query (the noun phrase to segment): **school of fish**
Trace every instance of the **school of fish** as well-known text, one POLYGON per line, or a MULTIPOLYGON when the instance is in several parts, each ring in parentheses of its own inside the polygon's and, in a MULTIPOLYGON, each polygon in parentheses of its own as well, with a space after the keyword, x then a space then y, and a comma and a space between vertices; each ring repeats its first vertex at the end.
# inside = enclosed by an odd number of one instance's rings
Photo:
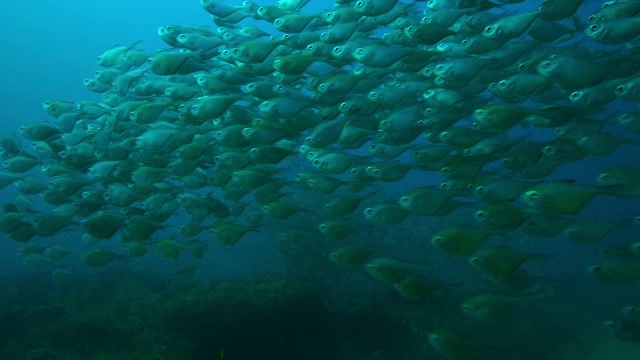
MULTIPOLYGON (((413 241, 427 242, 438 256, 464 259, 463 265, 491 290, 469 297, 460 307, 461 314, 483 322, 491 322, 541 299, 531 291, 544 275, 527 272, 527 265, 546 261, 553 253, 527 251, 517 239, 561 238, 580 245, 603 244, 611 232, 640 224, 640 211, 617 223, 581 216, 582 211, 594 198, 605 197, 637 207, 640 190, 640 163, 636 158, 593 174, 590 182, 554 177, 556 170, 599 157, 613 157, 621 148, 638 150, 640 86, 640 0, 609 1, 585 19, 577 16, 585 0, 543 0, 531 12, 514 12, 510 6, 524 0, 436 0, 409 2, 394 0, 335 0, 335 8, 317 13, 304 12, 308 0, 279 0, 275 6, 262 6, 247 0, 240 7, 214 0, 200 0, 218 28, 172 25, 158 28, 158 34, 170 48, 149 55, 132 45, 114 47, 96 58, 101 69, 83 83, 89 91, 103 94, 103 101, 46 101, 43 108, 54 120, 21 126, 18 135, 4 135, 0 142, 4 168, 0 173, 0 188, 14 184, 18 195, 1 209, 0 231, 25 246, 19 251, 25 263, 35 267, 78 254, 63 245, 46 241, 70 227, 81 230, 91 249, 79 255, 88 267, 102 267, 124 258, 142 257, 152 248, 166 258, 175 259, 185 250, 202 259, 212 240, 231 247, 251 233, 269 232, 269 224, 288 224, 277 239, 295 242, 323 241, 333 247, 323 255, 337 268, 365 273, 410 299, 422 299, 448 285, 416 264, 366 246, 362 232, 385 232, 412 217, 435 224, 413 241), (303 217, 309 226, 297 227, 303 217)), ((608 284, 632 286, 640 281, 640 240, 639 236, 620 245, 601 247, 601 262, 578 269, 592 280, 608 284)), ((468 359, 475 350, 472 340, 445 330, 429 333, 428 342, 447 359, 468 359)), ((623 341, 640 343, 640 317, 636 306, 629 304, 618 320, 605 321, 605 327, 623 341)))

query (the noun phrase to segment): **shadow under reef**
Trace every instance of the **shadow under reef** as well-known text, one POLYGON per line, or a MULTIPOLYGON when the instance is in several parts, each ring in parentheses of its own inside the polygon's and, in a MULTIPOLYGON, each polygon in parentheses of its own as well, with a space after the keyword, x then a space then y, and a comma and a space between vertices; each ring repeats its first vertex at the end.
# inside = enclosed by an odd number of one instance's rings
POLYGON ((114 268, 97 274, 78 275, 63 285, 54 284, 49 274, 36 273, 0 278, 0 347, 0 358, 39 360, 112 359, 161 360, 253 360, 257 359, 358 360, 411 359, 422 348, 409 325, 383 309, 383 304, 367 305, 352 311, 337 311, 329 305, 319 289, 285 274, 265 275, 249 279, 203 282, 114 268))

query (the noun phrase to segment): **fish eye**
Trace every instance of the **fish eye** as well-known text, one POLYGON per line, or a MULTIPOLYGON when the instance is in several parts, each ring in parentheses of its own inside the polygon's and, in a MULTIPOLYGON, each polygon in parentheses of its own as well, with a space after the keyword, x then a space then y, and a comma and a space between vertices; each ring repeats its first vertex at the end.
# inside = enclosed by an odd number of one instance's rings
POLYGON ((486 191, 485 187, 481 186, 477 186, 475 189, 476 192, 480 194, 486 193, 486 191))
POLYGON ((446 167, 442 167, 440 171, 441 171, 442 174, 446 176, 447 175, 451 174, 451 169, 449 167, 445 166, 446 167))
POLYGON ((468 39, 463 40, 461 43, 463 46, 468 46, 470 42, 468 39))
POLYGON ((411 200, 410 197, 406 196, 404 196, 400 198, 399 202, 402 206, 403 205, 407 206, 411 204, 411 200))
POLYGON ((485 29, 485 33, 489 33, 493 32, 494 28, 491 26, 487 26, 485 29))
POLYGON ((593 25, 589 26, 589 30, 593 32, 597 31, 599 28, 600 27, 596 24, 591 24, 593 25))
POLYGON ((478 264, 480 262, 480 258, 477 256, 475 256, 469 259, 470 263, 474 264, 478 264))
POLYGON ((480 210, 476 212, 475 215, 476 220, 482 221, 487 219, 487 213, 485 211, 481 210, 480 210))
POLYGON ((593 272, 598 272, 602 271, 602 266, 598 265, 593 265, 595 266, 590 267, 590 270, 593 272))
POLYGON ((621 85, 616 88, 616 93, 619 94, 623 94, 625 91, 626 90, 626 86, 625 85, 621 85))
POLYGON ((540 194, 536 191, 530 191, 526 193, 526 195, 529 199, 534 200, 538 200, 540 198, 540 194))
POLYGON ((578 100, 581 97, 582 93, 583 92, 577 91, 574 92, 570 95, 570 99, 574 100, 578 100))
POLYGON ((361 8, 364 6, 364 2, 363 1, 359 1, 356 3, 356 7, 361 8))
POLYGON ((543 149, 543 154, 547 155, 551 155, 555 154, 556 150, 554 146, 545 146, 543 149))
POLYGON ((326 14, 326 17, 330 19, 331 18, 333 17, 333 13, 331 12, 330 12, 326 14))
POLYGON ((406 31, 409 32, 413 32, 415 31, 415 27, 414 26, 410 26, 406 28, 406 31))
POLYGON ((595 22, 596 20, 596 16, 594 15, 592 15, 588 17, 588 22, 591 23, 595 22))
POLYGON ((374 209, 372 208, 367 208, 364 210, 366 214, 370 215, 374 214, 374 209))
POLYGON ((443 240, 444 239, 440 236, 434 236, 433 239, 433 241, 437 243, 441 243, 443 240))
POLYGON ((283 21, 279 18, 275 20, 274 23, 274 24, 278 25, 276 24, 281 24, 282 22, 283 21))

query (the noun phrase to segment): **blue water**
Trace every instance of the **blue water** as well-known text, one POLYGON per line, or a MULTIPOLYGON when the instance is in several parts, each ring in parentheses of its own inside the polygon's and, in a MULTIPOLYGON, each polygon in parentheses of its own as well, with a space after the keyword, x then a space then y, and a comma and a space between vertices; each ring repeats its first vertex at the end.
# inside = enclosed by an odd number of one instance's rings
MULTIPOLYGON (((92 77, 97 68, 96 57, 111 47, 142 41, 137 47, 152 55, 155 50, 169 48, 156 33, 158 27, 174 24, 216 27, 196 0, 79 1, 46 1, 42 2, 7 0, 0 15, 1 50, 0 65, 0 110, 0 134, 15 133, 21 125, 50 121, 41 104, 46 100, 101 101, 101 96, 88 91, 82 83, 83 79, 92 77)), ((568 327, 582 322, 602 333, 601 338, 612 338, 599 324, 608 316, 615 317, 620 307, 640 300, 640 289, 637 284, 622 287, 601 284, 584 272, 585 267, 601 259, 598 251, 605 246, 640 241, 638 226, 616 230, 606 243, 581 247, 555 239, 523 240, 521 245, 530 250, 554 254, 553 258, 543 265, 535 264, 542 276, 549 278, 561 298, 554 306, 571 308, 574 302, 576 314, 567 315, 568 327), (583 313, 590 313, 590 319, 579 318, 583 313)), ((213 243, 204 261, 199 263, 199 278, 203 280, 245 277, 265 272, 282 273, 287 268, 286 261, 272 243, 275 235, 264 232, 250 235, 232 249, 213 243)), ((600 158, 592 157, 578 164, 562 166, 552 177, 558 179, 570 179, 593 184, 595 174, 616 164, 638 164, 638 146, 623 147, 612 157, 600 158)), ((621 221, 640 214, 638 199, 616 199, 609 197, 598 197, 585 208, 580 217, 612 221, 621 221)), ((410 217, 405 226, 379 232, 389 239, 394 254, 401 254, 402 241, 412 236, 427 243, 432 230, 426 220, 410 217)), ((155 273, 170 274, 193 264, 193 259, 183 256, 175 262, 150 253, 142 260, 125 264, 133 270, 149 270, 155 273)), ((3 233, 0 237, 0 275, 39 272, 25 266, 15 251, 22 245, 9 240, 3 233)), ((74 228, 55 235, 57 239, 82 252, 92 246, 80 243, 80 230, 74 228)), ((312 13, 332 7, 332 1, 312 0, 303 11, 312 13)), ((637 109, 628 103, 617 101, 607 110, 608 115, 637 109)), ((402 184, 408 189, 394 189, 389 198, 421 184, 426 179, 414 177, 402 184)), ((583 18, 601 4, 593 0, 581 8, 579 14, 583 18)), ((0 203, 10 201, 16 193, 10 187, 0 192, 0 203)), ((103 270, 88 270, 76 260, 67 266, 79 272, 98 273, 103 270)), ((537 4, 528 3, 511 9, 528 12, 537 4)), ((419 243, 418 250, 434 251, 430 246, 419 243)), ((442 263, 444 269, 455 268, 456 263, 442 263)), ((412 254, 413 247, 404 255, 408 258, 423 256, 412 254)), ((242 1, 227 1, 238 6, 242 1)), ((490 329, 499 333, 498 326, 490 329)), ((446 296, 438 295, 446 303, 446 296)), ((616 132, 628 136, 628 132, 616 132)))

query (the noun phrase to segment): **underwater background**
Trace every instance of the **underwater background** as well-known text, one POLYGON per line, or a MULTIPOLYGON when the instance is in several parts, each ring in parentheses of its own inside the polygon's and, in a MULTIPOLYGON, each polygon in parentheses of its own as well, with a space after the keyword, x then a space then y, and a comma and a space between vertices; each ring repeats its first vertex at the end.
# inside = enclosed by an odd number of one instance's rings
MULTIPOLYGON (((427 14, 459 11, 459 21, 492 13, 488 25, 508 16, 535 13, 543 1, 506 2, 464 1, 397 2, 394 18, 341 41, 326 42, 328 51, 310 53, 305 45, 322 41, 311 36, 295 49, 305 57, 285 59, 294 63, 315 59, 298 74, 303 80, 283 80, 222 52, 255 40, 253 47, 267 47, 283 35, 270 23, 283 16, 357 7, 351 1, 279 1, 282 14, 268 22, 257 15, 259 6, 277 6, 274 0, 250 6, 239 1, 116 1, 102 2, 66 1, 22 2, 9 0, 0 16, 3 55, 0 59, 3 158, 35 162, 28 170, 0 170, 2 217, 0 221, 0 359, 8 359, 522 359, 636 359, 640 354, 640 286, 640 167, 638 155, 638 52, 633 40, 600 42, 589 35, 589 17, 603 7, 602 1, 575 1, 576 13, 544 21, 569 28, 564 38, 543 42, 525 31, 487 51, 447 55, 447 50, 434 50, 442 40, 458 43, 477 34, 452 31, 433 41, 427 35, 413 44, 406 28, 426 26, 418 20, 427 14), (135 140, 154 129, 181 142, 165 153, 151 191, 140 191, 132 202, 120 205, 101 197, 113 183, 135 184, 134 176, 95 176, 90 168, 105 159, 92 158, 81 165, 65 163, 69 156, 43 155, 32 143, 73 151, 98 144, 98 136, 117 115, 111 110, 128 101, 163 102, 170 94, 136 94, 143 82, 162 79, 198 90, 193 98, 172 98, 156 121, 130 125, 107 136, 107 146, 127 143, 132 157, 118 160, 121 173, 148 166, 166 146, 150 150, 135 140), (224 37, 221 26, 234 35, 209 51, 183 50, 182 54, 197 53, 190 69, 179 66, 173 71, 155 67, 163 50, 175 49, 157 31, 187 25, 209 38, 224 37), (124 74, 149 67, 113 104, 103 97, 122 90, 90 91, 83 81, 108 68, 124 74), (403 55, 389 65, 332 56, 329 49, 353 42, 348 50, 392 48, 403 55), (519 96, 486 90, 503 79, 520 74, 514 68, 520 61, 542 86, 519 96), (179 148, 192 144, 204 146, 193 173, 205 179, 203 185, 185 185, 186 175, 174 169, 179 148), (601 79, 581 81, 536 67, 559 58, 577 59, 571 66, 607 72, 601 79), (95 58, 109 50, 132 45, 125 53, 144 53, 150 60, 128 69, 99 65, 95 58), (347 83, 360 62, 371 84, 346 90, 320 91, 309 79, 347 83), (262 129, 271 120, 281 142, 219 137, 238 127, 262 129), (452 65, 457 58, 476 58, 483 69, 461 80, 435 69, 436 64, 452 65), (239 96, 219 114, 199 119, 194 108, 201 97, 239 96), (197 76, 216 73, 215 69, 245 77, 219 93, 204 86, 197 76), (529 141, 562 150, 514 170, 500 165, 505 158, 540 158, 540 148, 512 149, 529 141), (273 145, 285 154, 283 161, 240 160, 240 166, 223 163, 234 156, 249 158, 250 149, 273 145), (419 89, 393 103, 376 103, 365 95, 401 84, 419 89), (74 124, 68 129, 42 105, 54 101, 73 103, 74 124), (490 104, 507 104, 505 124, 473 124, 490 104), (79 190, 53 202, 41 193, 61 191, 55 177, 81 183, 79 190), (175 203, 177 208, 165 219, 145 208, 152 195, 165 196, 156 209, 175 203), (226 172, 236 181, 244 174, 244 192, 238 195, 211 174, 226 172), (343 171, 326 170, 313 159, 335 154, 338 162, 348 162, 343 171), (464 151, 483 140, 499 149, 471 159, 464 151), (437 245, 435 239, 454 228, 464 234, 457 244, 437 245), (350 126, 363 131, 355 146, 338 137, 350 126), (268 95, 248 90, 247 84, 257 82, 281 87, 268 95), (104 104, 98 117, 77 110, 74 103, 104 104), (19 128, 47 124, 52 136, 28 135, 19 128), (571 93, 587 89, 594 95, 593 104, 570 100, 571 93), (19 190, 26 178, 42 181, 43 189, 28 193, 19 190), (517 195, 498 199, 478 193, 478 186, 517 195), (419 150, 428 151, 447 150, 439 160, 421 161, 419 150), (248 15, 236 23, 219 17, 233 8, 248 15), (442 133, 465 127, 474 131, 452 141, 442 133), (372 174, 378 164, 388 177, 358 177, 353 168, 372 174), (601 179, 611 169, 618 170, 619 182, 609 186, 601 179), (241 33, 242 26, 254 26, 275 38, 241 33), (55 163, 72 170, 51 175, 40 170, 55 163), (399 155, 373 153, 371 144, 387 145, 399 155), (340 189, 326 192, 315 184, 327 178, 340 189), (122 224, 111 236, 95 236, 112 223, 122 224), (193 236, 177 230, 186 223, 202 228, 193 236), (463 100, 433 99, 432 88, 463 100), (297 128, 289 118, 311 119, 311 126, 297 128), (442 172, 444 167, 461 166, 462 176, 442 172), (130 239, 134 221, 146 236, 130 239), (536 165, 553 163, 555 167, 541 176, 536 165), (341 212, 325 205, 339 203, 355 207, 341 212), (262 104, 286 98, 275 111, 262 104), (256 181, 279 185, 259 192, 256 181), (210 202, 204 205, 180 194, 187 193, 210 202), (530 191, 551 197, 536 203, 530 191), (621 84, 633 89, 627 94, 614 93, 621 84), (93 194, 98 198, 90 206, 80 201, 93 194), (446 119, 443 124, 429 124, 429 116, 446 119), (394 40, 379 40, 387 32, 399 34, 394 40), (584 137, 605 143, 589 148, 584 137), (344 101, 359 110, 337 110, 344 101), (303 109, 291 116, 287 110, 303 104, 303 109), (89 228, 86 219, 97 220, 98 229, 89 228), (439 84, 427 70, 441 72, 439 84), (322 125, 341 123, 338 132, 322 125), (415 19, 401 26, 396 18, 415 19), (546 115, 555 126, 541 125, 546 115), (625 114, 636 122, 618 120, 625 114), (252 119, 227 124, 248 115, 252 119), (487 258, 487 266, 472 264, 487 258), (14 233, 29 229, 31 236, 14 233), (58 230, 57 221, 69 221, 58 230)), ((315 21, 297 33, 322 33, 341 24, 315 21)), ((638 18, 640 7, 604 21, 610 24, 638 18)), ((284 52, 254 62, 272 69, 274 60, 298 55, 284 52)), ((560 2, 544 1, 551 10, 560 2)))

